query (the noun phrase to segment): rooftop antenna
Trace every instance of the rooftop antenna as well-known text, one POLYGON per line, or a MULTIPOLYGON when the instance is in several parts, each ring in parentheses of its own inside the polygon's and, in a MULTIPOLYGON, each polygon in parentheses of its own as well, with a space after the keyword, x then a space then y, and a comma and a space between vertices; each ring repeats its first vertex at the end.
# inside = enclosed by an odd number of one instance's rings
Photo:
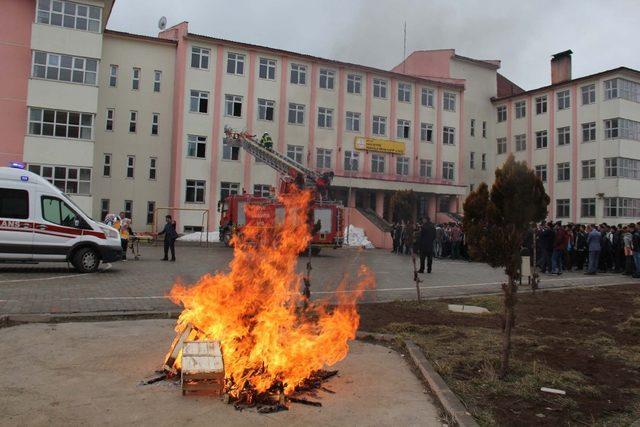
POLYGON ((404 21, 403 34, 403 73, 405 73, 406 63, 406 44, 407 38, 406 25, 406 21, 404 21))
POLYGON ((162 31, 166 28, 167 22, 167 18, 164 16, 163 16, 159 19, 158 23, 158 27, 160 31, 162 31))

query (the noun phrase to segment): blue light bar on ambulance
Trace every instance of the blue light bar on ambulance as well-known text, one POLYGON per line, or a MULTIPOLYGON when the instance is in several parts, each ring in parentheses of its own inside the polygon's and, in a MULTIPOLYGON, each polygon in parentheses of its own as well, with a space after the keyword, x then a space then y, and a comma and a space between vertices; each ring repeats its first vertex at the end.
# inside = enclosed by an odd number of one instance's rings
POLYGON ((9 165, 9 167, 19 169, 25 169, 25 164, 21 162, 11 162, 9 165))

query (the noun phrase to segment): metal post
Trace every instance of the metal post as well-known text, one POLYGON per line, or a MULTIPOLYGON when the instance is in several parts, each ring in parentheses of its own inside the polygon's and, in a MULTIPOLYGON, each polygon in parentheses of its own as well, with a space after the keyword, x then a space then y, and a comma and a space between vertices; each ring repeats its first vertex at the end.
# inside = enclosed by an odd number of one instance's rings
POLYGON ((350 220, 350 212, 351 206, 350 208, 349 203, 351 199, 352 183, 353 175, 354 171, 353 171, 355 163, 355 159, 351 158, 350 161, 350 168, 348 192, 347 205, 347 229, 346 242, 347 246, 349 246, 349 242, 350 220))

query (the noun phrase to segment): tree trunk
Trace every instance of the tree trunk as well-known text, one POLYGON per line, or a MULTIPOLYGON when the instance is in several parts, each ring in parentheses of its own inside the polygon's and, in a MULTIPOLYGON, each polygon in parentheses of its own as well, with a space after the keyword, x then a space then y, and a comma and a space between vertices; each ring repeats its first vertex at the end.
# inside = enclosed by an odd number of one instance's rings
POLYGON ((511 333, 512 329, 515 325, 515 310, 517 287, 515 281, 515 277, 510 276, 508 282, 502 285, 504 296, 504 320, 503 337, 501 361, 500 371, 499 375, 500 379, 504 379, 508 373, 511 347, 511 333))

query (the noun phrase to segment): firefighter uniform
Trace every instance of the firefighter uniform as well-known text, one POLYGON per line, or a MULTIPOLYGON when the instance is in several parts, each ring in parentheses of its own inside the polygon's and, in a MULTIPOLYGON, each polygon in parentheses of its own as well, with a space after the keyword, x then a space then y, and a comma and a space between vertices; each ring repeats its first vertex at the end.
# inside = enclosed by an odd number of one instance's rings
POLYGON ((272 139, 269 134, 265 132, 262 136, 260 140, 260 144, 265 148, 268 150, 272 150, 273 146, 273 142, 272 139))

